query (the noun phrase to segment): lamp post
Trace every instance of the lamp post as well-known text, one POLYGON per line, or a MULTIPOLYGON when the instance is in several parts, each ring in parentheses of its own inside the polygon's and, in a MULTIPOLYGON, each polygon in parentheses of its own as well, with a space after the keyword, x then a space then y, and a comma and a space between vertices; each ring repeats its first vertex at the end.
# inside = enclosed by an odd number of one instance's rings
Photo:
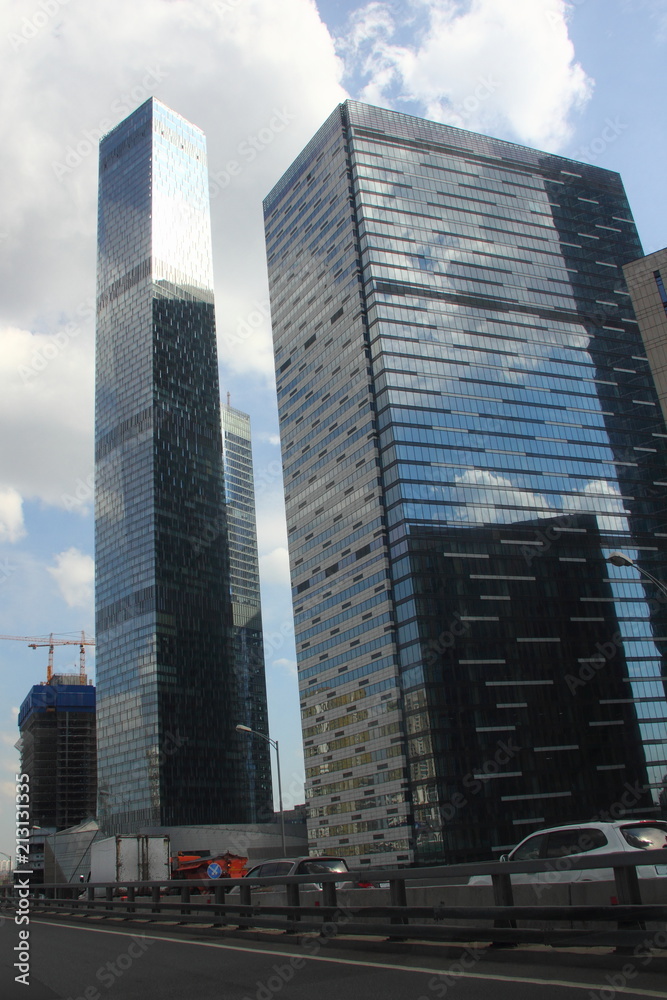
POLYGON ((644 576, 648 579, 667 597, 667 585, 662 581, 658 579, 649 572, 637 564, 637 563, 624 553, 619 551, 613 551, 605 559, 616 566, 623 567, 631 567, 637 570, 639 574, 644 576))
POLYGON ((282 795, 279 747, 278 741, 271 738, 267 735, 254 730, 247 726, 239 724, 235 728, 237 732, 244 732, 261 738, 270 744, 276 750, 278 783, 279 805, 281 828, 281 835, 283 856, 286 856, 285 828, 282 795))

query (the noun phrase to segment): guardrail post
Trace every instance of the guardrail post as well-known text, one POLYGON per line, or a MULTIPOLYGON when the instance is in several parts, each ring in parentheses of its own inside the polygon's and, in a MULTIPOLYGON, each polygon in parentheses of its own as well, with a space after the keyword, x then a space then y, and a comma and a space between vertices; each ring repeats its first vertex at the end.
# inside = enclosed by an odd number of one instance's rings
MULTIPOLYGON (((221 884, 216 883, 213 889, 213 901, 216 907, 216 908, 225 902, 225 886, 221 884)), ((221 926, 225 924, 224 915, 219 913, 216 909, 213 926, 221 926)))
MULTIPOLYGON (((251 889, 250 885, 241 884, 239 888, 240 890, 240 904, 250 906, 251 904, 251 889)), ((250 922, 245 918, 239 915, 238 929, 246 929, 251 926, 250 922)))
POLYGON ((87 909, 94 909, 94 900, 95 890, 91 887, 87 887, 87 898, 88 902, 87 905, 87 909))
MULTIPOLYGON (((406 888, 404 879, 392 879, 389 881, 390 893, 390 906, 407 907, 407 899, 406 888)), ((390 918, 390 923, 403 924, 408 924, 408 917, 404 915, 397 915, 390 918)), ((388 940, 392 941, 405 940, 403 936, 392 936, 388 940)))
POLYGON ((322 905, 329 907, 337 907, 337 890, 335 881, 327 881, 322 883, 323 896, 322 897, 322 905))
POLYGON ((136 912, 136 907, 130 904, 134 903, 135 897, 135 886, 127 886, 127 898, 128 904, 126 908, 126 913, 132 913, 136 912))
POLYGON ((106 910, 113 910, 113 906, 108 904, 111 904, 113 900, 113 891, 114 891, 112 886, 106 886, 105 891, 105 896, 107 905, 105 907, 106 910))
POLYGON ((641 905, 642 901, 640 887, 636 867, 621 867, 613 869, 614 876, 616 887, 617 900, 620 905, 641 905))
POLYGON ((160 886, 152 886, 151 889, 151 898, 152 904, 151 912, 158 913, 160 912, 160 886))
MULTIPOLYGON (((189 886, 181 886, 181 904, 189 904, 191 897, 191 890, 189 886)), ((186 905, 183 905, 180 911, 181 915, 189 915, 191 912, 190 907, 186 905)))
MULTIPOLYGON (((491 876, 492 882, 494 901, 494 906, 514 906, 513 892, 511 880, 511 876, 506 873, 498 873, 491 876)), ((516 928, 516 920, 507 918, 496 918, 494 921, 494 927, 503 928, 516 928)), ((491 942, 494 947, 511 947, 516 946, 510 942, 491 942)))
MULTIPOLYGON (((287 893, 287 905, 290 906, 299 907, 300 903, 300 887, 298 883, 289 883, 286 885, 287 893)), ((297 914, 296 916, 292 916, 287 920, 300 921, 301 917, 297 914)))
MULTIPOLYGON (((613 868, 618 905, 641 905, 642 901, 637 868, 634 866, 613 868)), ((632 929, 645 929, 646 924, 642 921, 622 921, 618 920, 617 926, 619 930, 632 929)), ((614 950, 621 954, 630 954, 632 949, 625 946, 619 946, 614 950)))

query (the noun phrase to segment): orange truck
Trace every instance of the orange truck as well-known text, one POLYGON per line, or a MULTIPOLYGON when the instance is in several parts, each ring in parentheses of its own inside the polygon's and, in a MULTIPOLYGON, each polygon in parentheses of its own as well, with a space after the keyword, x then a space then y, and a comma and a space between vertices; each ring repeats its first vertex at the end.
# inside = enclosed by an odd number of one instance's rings
POLYGON ((187 879, 202 879, 214 881, 223 878, 240 878, 245 875, 248 858, 227 852, 205 856, 180 852, 171 859, 172 865, 172 879, 180 880, 187 879))

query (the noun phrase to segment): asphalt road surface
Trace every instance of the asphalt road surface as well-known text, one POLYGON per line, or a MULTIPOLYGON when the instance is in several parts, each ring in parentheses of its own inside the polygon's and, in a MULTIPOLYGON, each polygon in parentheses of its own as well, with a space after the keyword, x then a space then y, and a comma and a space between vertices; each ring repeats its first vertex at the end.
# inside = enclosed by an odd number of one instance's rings
POLYGON ((223 939, 192 929, 182 932, 167 928, 76 925, 33 918, 29 928, 29 986, 15 981, 19 941, 19 928, 8 918, 0 926, 0 1000, 221 1000, 434 1000, 441 997, 470 1000, 615 1000, 667 996, 667 957, 643 958, 539 952, 498 952, 460 948, 422 955, 374 950, 358 951, 329 947, 312 938, 302 943, 242 941, 228 937, 223 939))

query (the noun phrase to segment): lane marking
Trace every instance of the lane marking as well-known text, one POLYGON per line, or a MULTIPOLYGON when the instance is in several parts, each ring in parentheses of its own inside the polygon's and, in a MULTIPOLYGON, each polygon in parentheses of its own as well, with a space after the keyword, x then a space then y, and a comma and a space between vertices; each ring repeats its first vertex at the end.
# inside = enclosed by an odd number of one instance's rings
MULTIPOLYGON (((55 926, 72 930, 82 930, 94 933, 150 938, 154 940, 224 950, 302 960, 410 973, 414 972, 442 977, 449 976, 487 981, 559 987, 592 991, 610 989, 609 981, 603 984, 524 977, 508 976, 497 974, 463 972, 436 969, 432 967, 410 966, 409 967, 372 961, 364 962, 352 959, 279 951, 268 948, 259 948, 215 942, 194 941, 154 934, 138 933, 132 934, 129 930, 125 931, 57 923, 33 918, 30 922, 53 927, 55 926)), ((644 989, 634 989, 622 986, 613 986, 616 993, 645 997, 656 997, 665 1000, 667 993, 644 989)))

